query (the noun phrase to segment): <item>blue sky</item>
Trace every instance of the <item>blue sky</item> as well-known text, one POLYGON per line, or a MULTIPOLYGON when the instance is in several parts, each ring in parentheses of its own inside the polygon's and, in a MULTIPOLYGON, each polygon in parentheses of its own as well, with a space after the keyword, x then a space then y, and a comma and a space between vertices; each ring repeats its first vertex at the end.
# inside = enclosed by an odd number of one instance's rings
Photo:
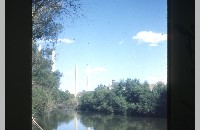
POLYGON ((112 83, 112 80, 118 81, 129 78, 138 78, 142 82, 146 80, 150 83, 155 83, 158 81, 162 81, 166 83, 167 79, 167 4, 166 0, 91 0, 82 0, 85 18, 76 18, 72 24, 66 20, 65 28, 59 36, 59 42, 56 46, 56 50, 55 69, 57 69, 63 73, 61 80, 60 90, 68 90, 72 93, 74 93, 75 79, 75 65, 78 65, 78 81, 77 92, 84 90, 92 90, 100 84, 108 85, 112 83), (87 64, 89 67, 89 86, 88 89, 86 83, 87 72, 86 74, 87 64))

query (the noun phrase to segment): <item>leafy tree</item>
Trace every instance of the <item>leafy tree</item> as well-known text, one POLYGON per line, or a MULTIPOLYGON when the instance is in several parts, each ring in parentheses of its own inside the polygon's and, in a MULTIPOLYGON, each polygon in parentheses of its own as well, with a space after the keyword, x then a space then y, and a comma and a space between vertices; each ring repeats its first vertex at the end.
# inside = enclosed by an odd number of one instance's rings
POLYGON ((37 40, 41 39, 46 40, 56 40, 58 34, 62 31, 63 25, 58 21, 64 19, 62 18, 67 18, 68 20, 73 19, 76 17, 80 16, 78 12, 81 10, 81 0, 32 0, 32 29, 33 39, 34 41, 37 40))
POLYGON ((118 95, 122 95, 120 96, 124 95, 125 85, 126 87, 124 80, 121 80, 119 83, 115 83, 114 88, 113 86, 113 91, 118 95))
POLYGON ((167 115, 167 87, 164 83, 160 82, 157 82, 153 89, 154 96, 156 99, 156 109, 155 107, 156 115, 159 116, 166 117, 167 115))
POLYGON ((127 115, 125 114, 136 116, 148 116, 165 117, 166 115, 167 101, 166 103, 167 95, 167 87, 164 83, 160 82, 156 83, 152 91, 151 90, 149 85, 148 82, 140 83, 138 79, 127 79, 126 81, 122 80, 114 85, 113 89, 109 89, 104 85, 98 85, 98 87, 92 92, 85 92, 80 95, 79 100, 79 107, 81 110, 88 111, 94 111, 104 113, 109 113, 127 115))
POLYGON ((100 85, 95 89, 94 94, 94 109, 100 112, 107 113, 113 113, 114 111, 113 106, 112 108, 114 93, 111 93, 113 92, 109 90, 108 87, 107 87, 104 85, 100 85))
POLYGON ((138 79, 130 80, 132 79, 128 79, 126 80, 126 84, 125 88, 126 87, 125 89, 126 101, 132 103, 137 103, 139 102, 139 98, 141 91, 140 92, 141 86, 141 84, 138 79))
POLYGON ((140 109, 141 113, 146 114, 144 115, 149 115, 154 113, 155 105, 155 100, 151 91, 148 85, 149 84, 145 82, 141 87, 140 90, 139 102, 137 103, 141 106, 140 109))
POLYGON ((113 99, 113 103, 114 113, 116 114, 120 114, 125 115, 127 112, 127 103, 125 99, 121 96, 115 96, 113 99))
POLYGON ((43 115, 44 113, 48 113, 52 111, 54 109, 54 105, 55 101, 51 95, 52 93, 49 89, 40 87, 35 87, 33 88, 32 89, 32 113, 36 115, 43 115))
POLYGON ((94 93, 92 92, 86 92, 83 94, 82 95, 79 99, 79 109, 86 111, 90 110, 91 111, 95 110, 92 108, 94 108, 93 106, 94 102, 93 97, 94 97, 94 93))
POLYGON ((100 85, 95 89, 94 93, 95 107, 96 105, 97 109, 101 109, 97 107, 100 107, 104 102, 104 107, 106 104, 106 100, 105 102, 106 96, 106 92, 109 90, 105 87, 107 86, 101 85, 100 85))
POLYGON ((51 59, 52 53, 53 50, 49 48, 43 49, 40 51, 39 52, 35 44, 34 45, 32 53, 32 80, 33 86, 41 86, 51 88, 58 88, 60 83, 60 79, 62 76, 62 74, 58 71, 52 72, 52 65, 53 63, 51 59))
POLYGON ((74 19, 76 17, 80 17, 79 12, 81 9, 81 0, 32 0, 32 102, 32 110, 33 114, 40 115, 51 112, 54 110, 62 108, 69 108, 68 105, 73 107, 77 106, 77 101, 73 95, 66 91, 66 92, 59 90, 60 80, 62 73, 57 70, 52 72, 52 66, 53 62, 51 56, 52 58, 52 53, 54 49, 54 43, 56 43, 58 34, 62 31, 63 27, 62 20, 64 18, 69 21, 74 19), (38 40, 43 40, 51 42, 53 46, 46 45, 46 48, 42 49, 43 50, 38 50, 38 40))

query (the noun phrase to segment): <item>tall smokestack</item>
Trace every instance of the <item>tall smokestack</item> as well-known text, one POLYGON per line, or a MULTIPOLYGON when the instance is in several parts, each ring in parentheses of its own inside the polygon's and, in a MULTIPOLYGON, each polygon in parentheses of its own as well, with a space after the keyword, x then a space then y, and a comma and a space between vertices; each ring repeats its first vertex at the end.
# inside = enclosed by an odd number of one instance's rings
POLYGON ((77 94, 78 79, 78 65, 76 63, 75 68, 75 98, 77 94))
POLYGON ((86 69, 87 74, 87 78, 86 91, 88 91, 89 87, 89 75, 90 71, 88 63, 87 66, 87 71, 86 69))
POLYGON ((53 50, 52 53, 52 62, 53 60, 52 69, 53 73, 55 70, 55 53, 56 55, 55 50, 53 50))
POLYGON ((41 43, 40 45, 39 43, 38 50, 41 51, 42 47, 41 43))

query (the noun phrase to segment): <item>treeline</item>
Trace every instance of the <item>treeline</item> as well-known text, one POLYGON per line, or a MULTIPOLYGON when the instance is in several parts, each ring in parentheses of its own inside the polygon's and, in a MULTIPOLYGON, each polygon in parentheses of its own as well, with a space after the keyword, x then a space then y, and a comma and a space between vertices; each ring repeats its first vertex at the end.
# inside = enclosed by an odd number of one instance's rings
POLYGON ((53 63, 51 59, 52 55, 52 51, 55 51, 56 44, 58 43, 59 35, 63 30, 64 26, 62 25, 65 23, 69 24, 77 18, 84 16, 82 13, 82 4, 81 0, 32 0, 32 112, 34 116, 39 115, 44 115, 53 111, 60 108, 69 109, 73 109, 76 107, 77 103, 75 96, 67 91, 64 92, 59 90, 60 80, 62 74, 58 71, 52 71, 52 65, 53 63), (38 46, 42 40, 42 47, 46 46, 42 50, 38 51, 38 46), (65 21, 62 20, 65 19, 65 21))
POLYGON ((128 79, 126 80, 121 80, 120 82, 116 82, 112 87, 112 89, 110 89, 104 85, 99 85, 94 91, 84 92, 83 93, 79 95, 79 99, 78 100, 79 102, 78 109, 84 111, 92 111, 101 113, 114 114, 128 115, 137 116, 143 116, 162 117, 166 117, 167 115, 167 85, 161 82, 157 82, 153 87, 151 91, 150 86, 147 82, 142 83, 137 79, 128 79))
POLYGON ((71 94, 67 91, 63 92, 58 89, 60 84, 60 79, 63 75, 58 71, 52 72, 52 65, 53 63, 51 59, 52 55, 52 51, 55 50, 55 46, 58 41, 58 36, 62 31, 64 27, 62 22, 64 17, 68 22, 83 15, 79 12, 82 10, 81 0, 32 0, 32 113, 36 115, 37 114, 41 114, 48 113, 59 108, 63 108, 74 109, 77 103, 76 98, 71 94), (38 50, 39 41, 43 41, 43 46, 46 46, 42 50, 38 50))
POLYGON ((63 91, 59 90, 60 80, 62 76, 62 75, 58 70, 56 71, 52 71, 52 65, 53 63, 51 59, 53 49, 48 48, 48 47, 43 49, 39 51, 36 44, 35 45, 33 41, 32 56, 32 113, 35 115, 40 115, 52 112, 53 110, 60 109, 74 109, 76 106, 77 102, 74 95, 69 93, 69 91, 63 91))

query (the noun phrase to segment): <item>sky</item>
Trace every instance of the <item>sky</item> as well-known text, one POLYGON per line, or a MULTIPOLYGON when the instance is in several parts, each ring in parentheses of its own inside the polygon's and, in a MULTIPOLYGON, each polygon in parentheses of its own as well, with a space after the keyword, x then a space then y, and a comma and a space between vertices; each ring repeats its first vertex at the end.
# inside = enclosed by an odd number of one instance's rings
POLYGON ((89 0, 82 0, 84 18, 76 18, 72 24, 66 19, 62 33, 58 37, 58 44, 53 55, 55 63, 53 67, 54 70, 58 70, 64 75, 61 79, 60 89, 64 91, 67 90, 74 94, 75 90, 75 64, 77 67, 77 92, 84 90, 90 91, 95 89, 100 84, 107 85, 111 85, 113 79, 117 82, 129 78, 133 79, 137 78, 142 82, 146 81, 151 84, 161 81, 166 83, 167 79, 167 0, 89 0), (87 75, 89 75, 89 85, 87 85, 87 75))

